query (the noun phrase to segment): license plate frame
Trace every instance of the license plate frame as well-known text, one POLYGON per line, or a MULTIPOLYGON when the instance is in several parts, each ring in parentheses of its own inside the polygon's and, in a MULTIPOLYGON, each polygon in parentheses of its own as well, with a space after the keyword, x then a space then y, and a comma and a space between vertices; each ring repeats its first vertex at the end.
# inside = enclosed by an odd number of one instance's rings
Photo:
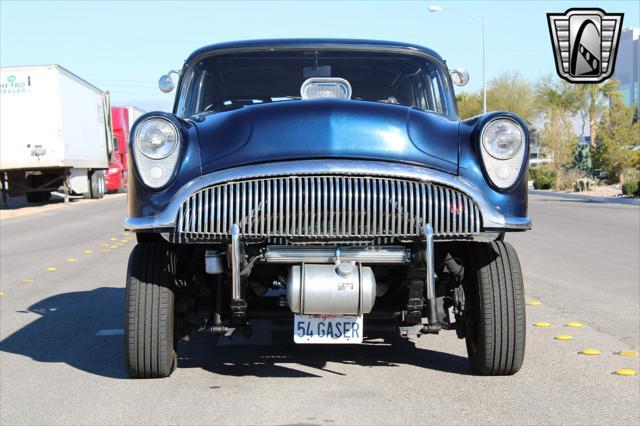
POLYGON ((363 340, 363 315, 356 316, 329 314, 313 314, 309 315, 295 314, 294 317, 293 330, 294 342, 297 344, 360 344, 363 340))

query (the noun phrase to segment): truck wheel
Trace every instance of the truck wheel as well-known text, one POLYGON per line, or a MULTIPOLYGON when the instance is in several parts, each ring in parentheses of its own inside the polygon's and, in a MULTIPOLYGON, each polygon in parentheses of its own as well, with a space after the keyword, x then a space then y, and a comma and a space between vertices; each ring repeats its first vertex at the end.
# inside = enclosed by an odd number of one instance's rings
POLYGON ((91 174, 90 181, 90 197, 93 199, 100 199, 104 197, 105 191, 105 184, 104 175, 102 171, 95 171, 91 174))
POLYGON ((466 277, 465 294, 467 300, 465 329, 467 351, 472 370, 481 375, 512 375, 520 369, 524 360, 526 327, 523 278, 520 265, 516 252, 509 243, 501 241, 486 243, 475 243, 466 255, 472 264, 466 277))
POLYGON ((126 289, 125 336, 126 370, 131 378, 160 378, 167 377, 175 370, 177 362, 176 343, 174 336, 174 275, 176 260, 175 256, 168 244, 164 242, 146 242, 135 246, 129 258, 126 289))

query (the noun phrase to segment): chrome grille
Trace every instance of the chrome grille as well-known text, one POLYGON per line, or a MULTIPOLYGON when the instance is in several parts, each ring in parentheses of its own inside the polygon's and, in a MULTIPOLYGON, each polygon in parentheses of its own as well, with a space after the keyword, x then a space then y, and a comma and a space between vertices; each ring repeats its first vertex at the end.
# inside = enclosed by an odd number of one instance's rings
POLYGON ((181 205, 177 220, 177 232, 180 239, 197 240, 225 239, 232 224, 238 224, 242 236, 250 238, 288 238, 346 240, 350 239, 403 238, 422 237, 424 223, 431 223, 436 237, 462 237, 481 232, 481 217, 478 207, 467 195, 443 185, 393 178, 362 176, 328 176, 313 176, 270 177, 223 183, 200 190, 192 195, 181 205))

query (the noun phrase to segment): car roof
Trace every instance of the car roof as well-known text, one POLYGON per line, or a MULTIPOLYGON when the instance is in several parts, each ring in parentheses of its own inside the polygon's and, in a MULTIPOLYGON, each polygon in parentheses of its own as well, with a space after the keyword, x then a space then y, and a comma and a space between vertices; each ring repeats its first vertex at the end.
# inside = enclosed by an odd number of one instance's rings
POLYGON ((404 50, 408 52, 421 53, 426 54, 442 62, 444 62, 440 55, 431 49, 421 46, 413 44, 400 42, 362 39, 343 39, 321 38, 300 38, 296 39, 268 39, 237 41, 233 41, 214 44, 202 47, 194 51, 189 57, 186 62, 190 64, 195 60, 208 53, 212 53, 219 50, 247 49, 278 48, 341 48, 339 47, 352 48, 365 47, 374 50, 378 48, 382 49, 389 48, 404 50))

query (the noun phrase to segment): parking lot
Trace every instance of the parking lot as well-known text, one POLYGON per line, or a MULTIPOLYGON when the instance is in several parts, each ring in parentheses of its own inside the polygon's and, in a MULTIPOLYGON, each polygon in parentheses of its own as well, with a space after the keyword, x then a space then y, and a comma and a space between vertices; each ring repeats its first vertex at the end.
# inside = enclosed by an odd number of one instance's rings
POLYGON ((384 324, 365 324, 366 342, 363 346, 295 346, 286 324, 257 323, 261 333, 252 340, 217 338, 201 334, 179 345, 179 368, 170 378, 158 380, 128 380, 123 365, 123 317, 124 281, 128 255, 136 240, 122 231, 127 202, 124 196, 31 211, 27 214, 4 217, 1 223, 0 292, 0 423, 5 424, 176 424, 415 424, 419 423, 488 424, 635 424, 640 415, 639 377, 613 374, 620 369, 639 370, 639 358, 623 351, 638 351, 640 344, 640 266, 640 207, 534 195, 530 197, 530 212, 535 225, 532 232, 507 236, 517 249, 524 269, 527 294, 527 348, 524 368, 513 377, 473 377, 467 363, 464 342, 450 332, 405 341, 384 324), (580 354, 584 349, 598 349, 599 355, 580 354), (560 335, 571 336, 569 340, 557 340, 560 335))

